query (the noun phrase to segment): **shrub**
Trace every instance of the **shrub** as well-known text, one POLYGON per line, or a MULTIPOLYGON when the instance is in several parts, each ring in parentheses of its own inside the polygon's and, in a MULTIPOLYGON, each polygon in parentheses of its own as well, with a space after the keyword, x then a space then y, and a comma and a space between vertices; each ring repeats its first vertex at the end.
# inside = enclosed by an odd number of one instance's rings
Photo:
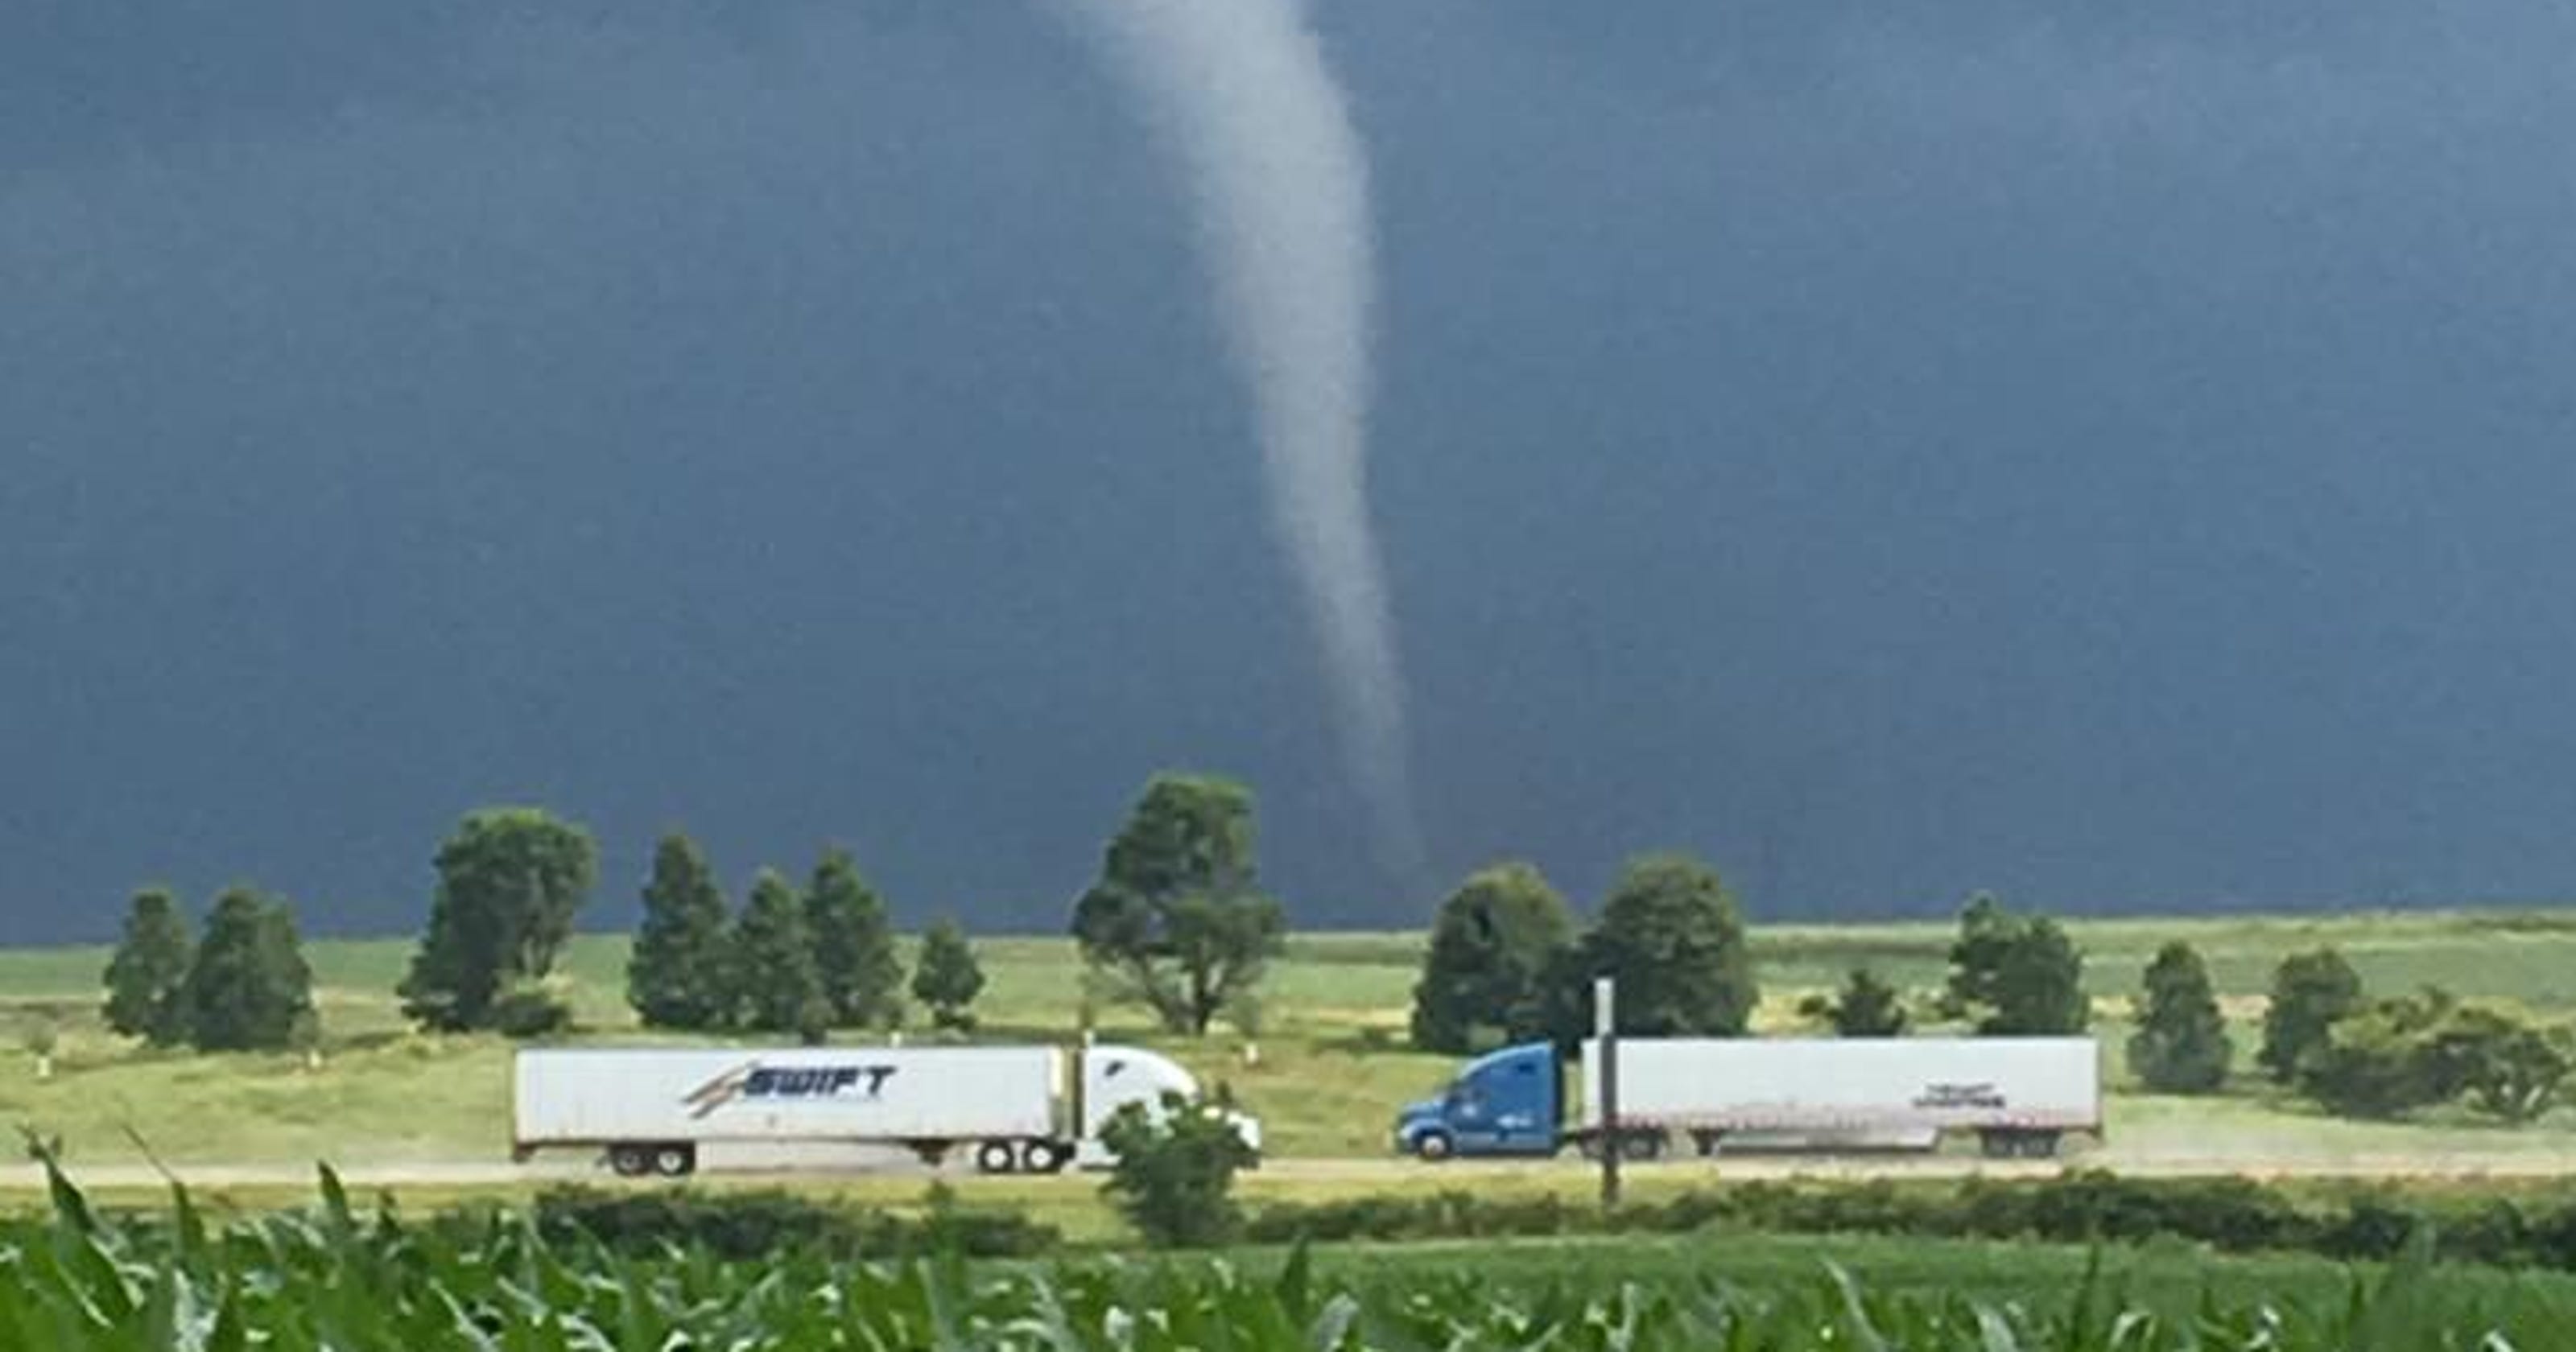
MULTIPOLYGON (((2337 1206, 2307 1212, 2278 1190, 2247 1178, 2140 1179, 2095 1172, 2036 1182, 1973 1179, 1949 1189, 1901 1185, 1885 1179, 1856 1184, 1761 1182, 1685 1192, 1608 1214, 1561 1198, 1492 1199, 1457 1190, 1422 1198, 1366 1197, 1312 1205, 1285 1204, 1266 1208, 1249 1223, 1245 1237, 1260 1243, 1435 1240, 1614 1232, 1687 1233, 1722 1225, 1759 1233, 1848 1234, 2078 1243, 2183 1240, 2225 1251, 2311 1251, 2358 1259, 2387 1259, 2432 1217, 2380 1193, 2356 1193, 2337 1206)), ((2538 1261, 2576 1269, 2576 1208, 2528 1220, 2507 1200, 2493 1199, 2439 1226, 2445 1256, 2490 1263, 2538 1261)))
POLYGON ((1114 1160, 1113 1171, 1103 1191, 1152 1246, 1168 1248, 1213 1246, 1234 1238, 1243 1220, 1231 1193, 1235 1172, 1256 1162, 1256 1156, 1219 1105, 1198 1103, 1167 1091, 1156 1110, 1136 1101, 1120 1107, 1101 1135, 1114 1160))
POLYGON ((2554 1269, 2576 1271, 2576 1202, 2522 1218, 2518 1230, 2523 1249, 2530 1261, 2554 1269))
POLYGON ((510 990, 495 1001, 491 1011, 491 1025, 494 1031, 509 1039, 533 1039, 551 1036, 568 1030, 572 1025, 572 1011, 568 1003, 549 990, 539 986, 524 986, 510 990))
POLYGON ((2315 1249, 2326 1256, 2350 1260, 2385 1260, 2401 1252, 2410 1238, 2426 1223, 2426 1216, 2389 1195, 2365 1192, 2349 1198, 2341 1215, 2327 1219, 2313 1240, 2315 1249))
POLYGON ((1840 1038, 1877 1038, 1901 1036, 1906 1030, 1909 1020, 1901 992, 1866 967, 1855 967, 1848 973, 1844 987, 1834 997, 1810 996, 1799 1005, 1801 1015, 1825 1024, 1840 1038))
POLYGON ((2297 1082, 2301 1091, 2338 1115, 2386 1119, 2454 1098, 2461 1090, 2457 1063, 2440 1055, 2430 1035, 2450 1015, 2451 999, 2440 991, 2428 991, 2423 997, 2385 1000, 2331 1025, 2323 1042, 2310 1047, 2298 1063, 2297 1082))
POLYGON ((2544 1114, 2553 1104, 2573 1068, 2567 1031, 2532 1027, 2512 1014, 2490 1008, 2470 1007, 2453 1011, 2441 1025, 2429 1031, 2429 1052, 2438 1082, 2457 1085, 2475 1110, 2511 1122, 2528 1122, 2544 1114))
POLYGON ((1016 1211, 961 1208, 944 1188, 934 1188, 920 1217, 831 1206, 781 1190, 701 1194, 684 1191, 612 1191, 567 1186, 539 1194, 534 1215, 539 1232, 553 1242, 584 1236, 620 1253, 642 1256, 673 1250, 697 1250, 728 1260, 766 1260, 799 1253, 846 1259, 877 1259, 941 1253, 981 1258, 1034 1257, 1049 1251, 1061 1241, 1059 1232, 1016 1211))

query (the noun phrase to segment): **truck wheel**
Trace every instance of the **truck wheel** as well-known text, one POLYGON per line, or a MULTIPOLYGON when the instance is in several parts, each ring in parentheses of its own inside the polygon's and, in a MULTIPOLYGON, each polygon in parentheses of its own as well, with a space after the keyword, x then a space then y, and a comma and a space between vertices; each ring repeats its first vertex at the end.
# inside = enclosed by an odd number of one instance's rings
POLYGON ((1006 1141, 987 1141, 978 1146, 975 1157, 975 1163, 978 1171, 987 1174, 1006 1174, 1014 1171, 1017 1164, 1017 1154, 1012 1144, 1006 1141))
POLYGON ((630 1145, 611 1146, 608 1155, 608 1161, 613 1172, 622 1177, 632 1178, 645 1176, 651 1171, 652 1161, 650 1154, 642 1147, 630 1145))
POLYGON ((1023 1147, 1020 1158, 1020 1167, 1026 1172, 1034 1174, 1055 1174, 1063 1169, 1072 1155, 1069 1149, 1047 1141, 1031 1141, 1023 1147))
POLYGON ((1448 1134, 1434 1131, 1423 1135, 1415 1143, 1414 1152, 1420 1160, 1432 1163, 1445 1162, 1454 1154, 1454 1143, 1448 1134))
POLYGON ((679 1178, 688 1176, 695 1171, 696 1164, 694 1148, 684 1145, 664 1145, 653 1152, 651 1163, 654 1172, 666 1178, 679 1178))
POLYGON ((1659 1133, 1638 1132, 1625 1135, 1620 1142, 1622 1159, 1633 1161, 1649 1161, 1658 1158, 1663 1153, 1664 1139, 1659 1133))

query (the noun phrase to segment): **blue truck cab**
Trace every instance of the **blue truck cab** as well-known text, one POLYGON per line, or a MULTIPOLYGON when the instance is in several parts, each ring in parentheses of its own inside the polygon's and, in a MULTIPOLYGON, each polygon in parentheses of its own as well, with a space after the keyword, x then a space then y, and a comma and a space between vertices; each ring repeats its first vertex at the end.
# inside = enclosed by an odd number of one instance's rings
POLYGON ((1551 1044, 1537 1043, 1502 1048, 1469 1062, 1435 1097, 1407 1105, 1398 1116, 1393 1141, 1398 1152, 1429 1161, 1455 1156, 1552 1155, 1559 1151, 1563 1074, 1560 1060, 1551 1044))

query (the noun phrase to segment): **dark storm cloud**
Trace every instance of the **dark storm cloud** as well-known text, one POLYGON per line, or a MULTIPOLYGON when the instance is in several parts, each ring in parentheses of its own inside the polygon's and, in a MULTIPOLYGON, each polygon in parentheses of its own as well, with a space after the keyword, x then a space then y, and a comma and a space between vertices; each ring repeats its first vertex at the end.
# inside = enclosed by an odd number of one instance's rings
MULTIPOLYGON (((1287 578, 1264 545, 1246 415, 1218 363, 1169 183, 1062 35, 1018 5, 671 7, 386 15, 263 0, 233 6, 58 6, 0 19, 0 565, 2 937, 103 932, 128 882, 252 875, 296 893, 324 929, 406 921, 438 830, 478 800, 541 797, 603 829, 619 902, 655 827, 698 827, 733 872, 847 838, 911 906, 1051 926, 1138 776, 1173 760, 1238 770, 1264 788, 1273 878, 1309 916, 1396 922, 1416 913, 1339 847, 1354 830, 1287 578)), ((1770 914, 1940 906, 1978 884, 2069 907, 2536 894, 2576 873, 2575 719, 2555 690, 2576 648, 2559 558, 2576 376, 2561 331, 2575 291, 2565 16, 2531 7, 2344 5, 2319 18, 2194 4, 2099 16, 1997 1, 1896 18, 1885 7, 1343 3, 1323 13, 1376 154, 1388 289, 1377 498, 1417 690, 1428 823, 1448 865, 1524 851, 1588 892, 1633 848, 1706 851, 1770 914)))

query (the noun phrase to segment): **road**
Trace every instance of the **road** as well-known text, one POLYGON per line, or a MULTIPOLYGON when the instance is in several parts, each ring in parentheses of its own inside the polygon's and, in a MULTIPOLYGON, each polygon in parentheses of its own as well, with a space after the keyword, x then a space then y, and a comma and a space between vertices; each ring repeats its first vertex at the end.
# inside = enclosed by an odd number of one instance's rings
MULTIPOLYGON (((2520 1179, 2557 1178, 2576 1171, 2576 1157, 2534 1152, 2442 1155, 2364 1155, 2128 1154, 2115 1150, 2088 1152, 2067 1161, 1994 1161, 1959 1155, 1866 1157, 1736 1156, 1714 1161, 1671 1161, 1627 1166, 1631 1179, 1680 1177, 1711 1180, 2039 1178, 2077 1168, 2156 1177, 2231 1175, 2271 1179, 2317 1178, 2520 1179)), ((1265 1161, 1257 1175, 1262 1187, 1307 1185, 1363 1188, 1376 1184, 1439 1182, 1471 1187, 1480 1182, 1539 1177, 1583 1180, 1595 1166, 1575 1161, 1450 1162, 1438 1165, 1384 1158, 1279 1158, 1265 1161)), ((575 1156, 521 1166, 499 1159, 360 1163, 339 1169, 352 1189, 409 1188, 448 1189, 503 1188, 608 1179, 606 1171, 575 1156)), ((972 1171, 953 1164, 934 1173, 903 1155, 868 1159, 711 1165, 710 1176, 791 1181, 925 1180, 933 1177, 975 1182, 972 1171)), ((307 1187, 316 1181, 312 1165, 287 1162, 188 1163, 170 1166, 177 1178, 198 1190, 307 1187)), ((67 1170, 83 1188, 106 1190, 157 1188, 165 1178, 150 1165, 121 1161, 85 1165, 74 1159, 67 1170)), ((0 1170, 0 1188, 41 1188, 42 1171, 32 1165, 0 1170)), ((1078 1178, 1065 1178, 1065 1186, 1089 1186, 1078 1178)))

